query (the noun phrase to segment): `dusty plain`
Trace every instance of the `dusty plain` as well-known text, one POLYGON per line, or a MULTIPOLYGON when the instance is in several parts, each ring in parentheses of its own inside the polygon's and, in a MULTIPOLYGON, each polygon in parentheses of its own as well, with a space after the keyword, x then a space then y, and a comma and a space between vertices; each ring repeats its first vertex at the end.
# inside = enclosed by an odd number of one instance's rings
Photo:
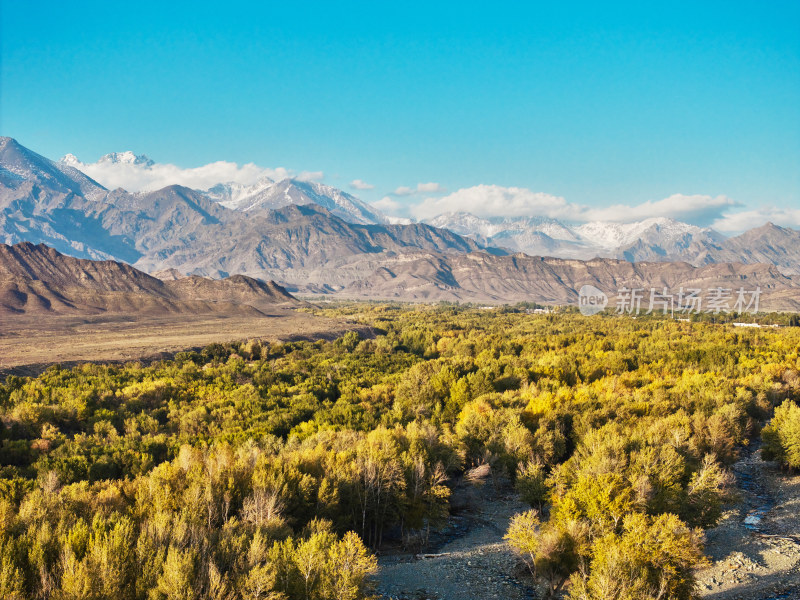
POLYGON ((202 348, 210 344, 249 339, 280 341, 333 339, 353 329, 365 336, 371 335, 368 327, 343 320, 323 318, 289 308, 277 308, 263 316, 175 315, 137 318, 117 315, 103 315, 94 317, 5 315, 0 316, 0 374, 35 375, 51 364, 71 365, 83 362, 120 362, 165 358, 179 351, 202 348))

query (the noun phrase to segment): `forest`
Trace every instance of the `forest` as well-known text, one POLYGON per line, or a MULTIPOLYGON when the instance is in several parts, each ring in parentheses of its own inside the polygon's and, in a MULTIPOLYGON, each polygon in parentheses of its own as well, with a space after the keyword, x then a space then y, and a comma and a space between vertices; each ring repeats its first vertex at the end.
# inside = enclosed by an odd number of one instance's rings
POLYGON ((313 311, 368 324, 376 334, 366 340, 351 332, 333 341, 270 343, 253 340, 214 345, 151 364, 85 364, 68 369, 53 365, 38 377, 8 376, 0 387, 0 597, 8 599, 232 600, 239 599, 353 600, 370 597, 380 548, 390 541, 411 548, 423 547, 429 533, 448 518, 453 482, 471 468, 488 464, 498 485, 510 485, 532 508, 511 520, 506 538, 547 594, 581 600, 694 598, 694 570, 705 562, 702 530, 714 526, 733 490, 730 468, 743 448, 763 434, 763 454, 790 469, 800 467, 800 327, 735 328, 728 324, 569 313, 529 314, 523 306, 488 309, 467 306, 342 303, 313 311))

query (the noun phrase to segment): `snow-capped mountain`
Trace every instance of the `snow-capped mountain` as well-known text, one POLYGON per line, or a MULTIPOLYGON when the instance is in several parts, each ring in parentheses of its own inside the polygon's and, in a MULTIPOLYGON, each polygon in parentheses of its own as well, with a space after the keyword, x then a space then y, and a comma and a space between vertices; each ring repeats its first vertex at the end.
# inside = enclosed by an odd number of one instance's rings
POLYGON ((578 236, 566 225, 554 219, 542 217, 479 217, 467 212, 449 212, 423 222, 433 226, 447 229, 465 237, 471 237, 483 245, 497 247, 533 255, 551 255, 569 258, 578 258, 587 254, 578 236))
MULTIPOLYGON (((790 270, 800 263, 800 231, 768 225, 714 245, 713 240, 700 244, 702 231, 660 237, 683 226, 670 222, 656 222, 644 227, 635 243, 627 247, 625 257, 652 254, 663 263, 673 260, 668 253, 692 240, 683 260, 699 265, 697 269, 685 263, 655 265, 603 259, 582 263, 555 258, 512 256, 484 250, 474 240, 424 224, 394 225, 363 225, 348 223, 315 204, 327 201, 333 206, 347 196, 319 184, 296 181, 262 182, 262 193, 292 204, 273 211, 233 210, 184 185, 169 185, 158 190, 130 193, 121 188, 109 191, 70 166, 54 163, 8 138, 0 138, 0 243, 44 243, 63 253, 84 258, 110 258, 152 273, 172 268, 180 273, 220 277, 241 273, 266 280, 272 279, 309 293, 340 293, 344 297, 511 302, 520 300, 563 303, 575 301, 577 290, 587 281, 604 282, 607 289, 619 289, 619 284, 640 281, 640 286, 692 284, 758 287, 778 291, 796 310, 798 285, 772 265, 790 270), (296 206, 301 199, 317 198, 313 205, 296 206), (670 247, 656 245, 667 237, 675 242, 670 247), (723 261, 767 264, 710 264, 723 261)), ((556 256, 566 248, 591 248, 585 240, 556 239, 535 227, 563 237, 576 230, 569 225, 535 220, 522 229, 519 221, 494 234, 491 240, 508 245, 548 244, 554 250, 543 253, 556 256)), ((247 199, 244 187, 223 187, 216 192, 222 202, 247 199)), ((17 289, 0 298, 17 302, 22 292, 17 289)), ((252 199, 241 208, 257 204, 252 199)))
MULTIPOLYGON (((137 155, 130 151, 123 152, 114 152, 106 154, 99 159, 96 164, 118 164, 139 165, 147 167, 155 165, 155 162, 146 155, 137 155)), ((69 153, 60 159, 59 163, 74 167, 80 169, 83 164, 74 154, 69 153)))
POLYGON ((595 257, 618 258, 634 261, 651 260, 685 260, 717 250, 725 237, 709 228, 703 228, 667 218, 652 218, 630 223, 596 222, 575 225, 544 217, 482 218, 466 212, 442 214, 425 222, 430 225, 446 228, 460 235, 470 237, 485 245, 498 247, 533 255, 550 255, 568 258, 591 258, 595 257))
POLYGON ((156 163, 146 155, 135 155, 132 151, 119 152, 115 152, 107 154, 101 157, 97 162, 102 163, 132 164, 137 165, 152 166, 156 163))
POLYGON ((703 228, 668 218, 661 217, 647 219, 633 223, 592 222, 577 226, 574 230, 581 239, 590 244, 605 250, 612 250, 632 245, 645 238, 661 243, 673 244, 689 238, 702 238, 706 237, 721 238, 721 236, 709 228, 703 228))
POLYGON ((203 192, 208 198, 230 209, 247 212, 259 210, 272 210, 291 205, 317 204, 346 221, 357 224, 374 224, 387 223, 386 216, 355 197, 336 188, 312 181, 302 181, 288 178, 277 181, 264 177, 251 186, 234 183, 218 184, 203 192))
POLYGON ((174 184, 183 185, 199 191, 207 198, 233 210, 249 212, 259 210, 277 209, 292 205, 317 204, 346 221, 356 224, 381 224, 389 223, 383 214, 357 198, 338 189, 316 182, 287 177, 285 169, 265 169, 249 163, 240 167, 234 163, 218 162, 191 169, 184 169, 170 164, 156 163, 146 155, 125 151, 106 154, 94 163, 84 163, 73 154, 67 154, 57 163, 66 168, 74 168, 97 178, 110 188, 121 188, 134 192, 149 192, 174 184), (234 180, 221 179, 226 174, 233 175, 234 180))
POLYGON ((482 218, 467 212, 451 212, 439 215, 423 222, 433 226, 446 228, 461 235, 481 236, 488 239, 503 234, 511 232, 543 233, 553 239, 569 241, 573 242, 578 240, 577 236, 563 224, 556 220, 543 217, 498 217, 482 218))
MULTIPOLYGON (((221 161, 190 169, 155 162, 146 156, 127 151, 107 154, 94 163, 86 164, 70 153, 54 164, 7 139, 3 142, 7 165, 0 169, 0 183, 12 189, 27 181, 36 181, 63 194, 74 193, 88 199, 117 198, 104 189, 122 188, 146 195, 176 184, 197 190, 197 195, 214 206, 227 208, 236 213, 258 214, 293 206, 318 205, 351 225, 413 225, 410 219, 385 215, 372 206, 336 188, 313 181, 294 179, 287 169, 265 169, 251 163, 243 165, 221 161), (42 167, 35 173, 24 165, 38 161, 42 167)), ((800 272, 795 258, 800 250, 795 230, 760 229, 753 243, 744 237, 729 239, 715 231, 666 218, 652 218, 630 223, 594 222, 579 224, 541 217, 481 217, 465 212, 450 212, 428 219, 424 223, 474 240, 481 246, 534 255, 575 259, 614 258, 635 262, 648 261, 685 261, 697 266, 719 262, 771 262, 786 272, 800 272)), ((20 235, 7 226, 6 239, 18 239, 20 235)), ((50 232, 47 239, 63 243, 62 237, 50 232)), ((23 218, 14 226, 22 232, 27 226, 23 218)))

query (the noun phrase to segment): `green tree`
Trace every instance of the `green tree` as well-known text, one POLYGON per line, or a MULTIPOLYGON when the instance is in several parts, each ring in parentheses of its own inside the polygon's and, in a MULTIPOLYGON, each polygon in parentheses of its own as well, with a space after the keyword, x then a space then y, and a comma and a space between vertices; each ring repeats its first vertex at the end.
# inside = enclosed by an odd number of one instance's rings
POLYGON ((572 600, 609 600, 649 598, 658 598, 678 600, 691 600, 694 596, 695 581, 694 576, 695 568, 705 562, 702 552, 701 533, 686 526, 677 516, 666 514, 654 518, 635 513, 626 517, 622 534, 611 533, 603 537, 595 545, 589 576, 573 574, 573 585, 569 595, 572 600))
POLYGON ((193 552, 189 550, 181 550, 175 547, 171 547, 167 554, 162 573, 158 580, 157 589, 165 600, 193 600, 197 597, 195 589, 195 582, 196 558, 193 552))
POLYGON ((781 465, 794 469, 800 469, 800 407, 791 400, 787 400, 775 409, 774 417, 762 431, 762 437, 763 443, 762 454, 765 459, 778 461, 781 465))

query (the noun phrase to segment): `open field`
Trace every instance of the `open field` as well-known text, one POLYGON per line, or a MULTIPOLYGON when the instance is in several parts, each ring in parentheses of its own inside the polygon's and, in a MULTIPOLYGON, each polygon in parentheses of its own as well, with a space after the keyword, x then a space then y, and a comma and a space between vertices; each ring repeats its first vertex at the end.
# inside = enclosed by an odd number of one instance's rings
POLYGON ((270 341, 281 341, 305 339, 332 339, 350 330, 359 330, 363 335, 369 328, 341 319, 319 317, 289 309, 277 308, 265 317, 201 315, 195 318, 184 316, 171 316, 135 318, 119 316, 76 317, 72 316, 37 317, 29 316, 3 317, 0 321, 0 375, 11 373, 32 375, 55 363, 70 364, 88 361, 104 362, 161 358, 183 350, 200 348, 210 344, 255 338, 270 341))

